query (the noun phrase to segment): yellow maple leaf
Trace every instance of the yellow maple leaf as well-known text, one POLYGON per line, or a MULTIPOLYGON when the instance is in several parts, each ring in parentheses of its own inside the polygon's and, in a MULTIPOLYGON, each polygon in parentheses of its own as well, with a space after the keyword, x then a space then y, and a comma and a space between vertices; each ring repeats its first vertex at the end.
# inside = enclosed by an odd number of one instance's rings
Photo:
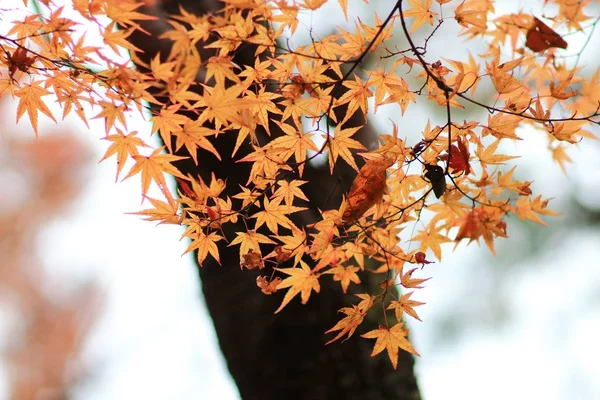
POLYGON ((390 302, 390 304, 387 308, 388 310, 393 309, 395 310, 395 314, 398 321, 402 320, 403 313, 405 312, 412 317, 420 321, 422 321, 414 309, 416 307, 425 304, 425 303, 413 300, 410 300, 410 296, 415 292, 410 292, 403 294, 399 300, 395 300, 390 302))
POLYGON ((220 161, 221 157, 214 145, 206 138, 209 136, 216 136, 218 132, 202 125, 198 120, 186 122, 179 130, 173 131, 173 133, 176 137, 176 142, 175 151, 178 151, 181 147, 185 145, 186 149, 192 158, 195 164, 198 165, 198 148, 200 148, 210 152, 220 161))
POLYGON ((497 138, 497 139, 506 138, 517 140, 523 140, 517 136, 515 132, 522 120, 520 116, 502 113, 498 113, 492 116, 488 116, 488 126, 483 125, 482 136, 490 134, 497 138))
POLYGON ((359 170, 350 149, 366 150, 366 148, 359 142, 351 138, 352 135, 358 131, 362 127, 357 127, 341 129, 339 124, 335 130, 334 135, 330 136, 326 134, 321 134, 327 141, 327 146, 329 149, 328 160, 329 158, 330 173, 333 173, 333 170, 339 155, 354 169, 358 172, 359 170))
POLYGON ((266 224, 268 229, 274 234, 278 235, 278 225, 291 230, 296 227, 287 215, 307 209, 304 207, 299 207, 288 205, 281 205, 281 197, 276 198, 272 201, 265 197, 263 201, 263 209, 252 216, 252 218, 257 218, 255 228, 257 229, 264 224, 266 224))
POLYGON ((486 168, 487 164, 504 164, 504 162, 513 159, 518 158, 518 156, 512 156, 501 154, 496 154, 497 148, 501 139, 498 139, 491 144, 486 147, 479 145, 476 151, 476 156, 479 158, 481 166, 486 168))
POLYGON ((437 259, 441 261, 441 243, 449 242, 450 241, 447 236, 441 234, 442 226, 438 227, 430 225, 427 229, 420 230, 418 234, 412 237, 411 241, 421 241, 420 251, 425 252, 429 249, 431 249, 437 259))
POLYGON ((250 251, 254 251, 261 254, 260 249, 260 243, 265 244, 275 244, 275 242, 270 239, 266 236, 256 232, 252 230, 245 232, 236 232, 236 238, 228 245, 231 246, 238 244, 240 245, 240 256, 241 258, 250 251))
POLYGON ((353 80, 348 80, 343 82, 343 86, 349 89, 336 101, 336 106, 340 106, 345 104, 349 104, 343 119, 340 124, 341 126, 359 110, 361 111, 363 115, 368 115, 368 99, 374 95, 368 86, 368 81, 364 82, 356 75, 353 80))
POLYGON ((407 338, 408 334, 408 329, 403 329, 404 322, 400 322, 390 328, 386 328, 382 326, 375 330, 370 331, 365 334, 361 335, 361 337, 372 339, 377 339, 371 354, 372 357, 380 353, 386 349, 394 370, 397 368, 398 360, 398 349, 402 349, 414 355, 420 356, 414 349, 407 338))
POLYGON ((437 13, 430 11, 432 0, 426 0, 422 1, 416 0, 408 0, 408 2, 412 7, 412 8, 403 12, 403 16, 406 18, 415 18, 409 33, 412 33, 422 25, 427 22, 429 25, 433 25, 434 17, 437 17, 437 13))
POLYGON ((178 213, 179 209, 176 201, 166 202, 148 197, 147 199, 149 200, 153 207, 153 208, 144 210, 137 212, 127 213, 129 214, 145 216, 144 220, 149 221, 159 221, 159 224, 173 224, 180 225, 182 221, 181 217, 178 213))
MULTIPOLYGON (((301 7, 314 11, 318 9, 324 5, 329 0, 304 0, 301 7)), ((338 0, 342 6, 342 9, 344 9, 342 3, 344 1, 346 1, 346 8, 347 6, 347 0, 338 0)))
POLYGON ((422 283, 426 282, 427 281, 432 278, 413 278, 412 275, 417 269, 418 268, 413 268, 401 275, 401 282, 402 286, 408 289, 410 289, 423 288, 422 283))
POLYGON ((209 254, 220 264, 219 252, 216 243, 224 238, 215 232, 212 232, 207 235, 201 231, 194 236, 187 236, 192 238, 192 243, 188 247, 184 253, 185 254, 190 252, 196 250, 198 251, 197 258, 199 264, 201 267, 208 254, 209 254))
POLYGON ((307 250, 306 241, 307 243, 307 236, 305 230, 296 229, 292 229, 292 236, 278 236, 277 239, 283 243, 283 250, 291 252, 290 257, 294 257, 294 266, 297 266, 302 258, 305 254, 307 250))
POLYGON ((276 270, 290 276, 286 278, 276 287, 279 289, 289 288, 285 295, 281 304, 275 312, 276 313, 280 312, 297 294, 301 293, 301 300, 302 304, 306 304, 312 291, 319 293, 320 289, 320 285, 318 280, 319 274, 312 271, 308 265, 304 261, 300 261, 300 268, 276 268, 276 270))
POLYGON ((146 195, 151 182, 154 181, 167 199, 171 200, 172 196, 169 191, 164 175, 164 173, 186 180, 189 180, 178 169, 171 164, 171 162, 187 158, 168 154, 160 154, 165 147, 161 147, 154 150, 150 156, 136 155, 132 156, 136 163, 122 180, 127 179, 141 172, 142 190, 142 196, 146 195))
POLYGON ((356 272, 360 270, 360 268, 355 266, 351 266, 345 267, 341 265, 338 265, 324 272, 324 274, 333 274, 333 280, 341 282, 342 289, 345 294, 350 283, 353 282, 359 284, 361 281, 356 272))
POLYGON ((38 132, 38 112, 40 111, 56 122, 56 121, 46 104, 42 101, 41 97, 52 94, 51 92, 41 87, 40 88, 41 81, 32 81, 31 84, 25 84, 13 94, 19 98, 19 103, 17 109, 17 114, 16 119, 17 123, 26 110, 37 138, 38 132))
POLYGON ((295 197, 308 202, 309 200, 300 188, 301 184, 302 185, 308 182, 307 181, 299 180, 285 181, 287 180, 277 180, 278 188, 272 196, 274 198, 283 198, 286 205, 292 205, 295 197))
POLYGON ((336 323, 336 325, 324 333, 329 333, 339 331, 335 337, 327 342, 326 345, 331 343, 339 339, 346 334, 348 335, 344 341, 349 339, 353 334, 357 328, 363 321, 365 314, 365 312, 358 307, 360 306, 354 305, 351 307, 346 307, 339 310, 339 311, 347 316, 336 323))
POLYGON ((179 113, 180 105, 173 106, 167 107, 161 109, 158 115, 152 116, 150 120, 152 124, 152 132, 158 131, 163 141, 170 153, 172 153, 171 143, 172 144, 171 136, 173 132, 181 130, 181 126, 190 121, 188 117, 179 113))
POLYGON ((136 136, 138 132, 134 131, 127 135, 123 134, 122 130, 116 129, 117 133, 103 138, 105 140, 111 141, 112 143, 105 153, 100 162, 116 154, 117 156, 117 164, 116 181, 128 157, 132 157, 139 154, 138 147, 149 147, 144 141, 136 136))

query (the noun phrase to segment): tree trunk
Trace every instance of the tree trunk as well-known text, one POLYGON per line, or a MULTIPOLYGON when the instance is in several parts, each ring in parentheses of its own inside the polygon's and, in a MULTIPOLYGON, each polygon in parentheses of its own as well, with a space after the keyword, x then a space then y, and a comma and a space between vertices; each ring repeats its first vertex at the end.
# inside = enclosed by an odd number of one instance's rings
MULTIPOLYGON (((220 241, 221 267, 209 257, 198 269, 206 302, 216 330, 222 352, 243 399, 279 400, 284 399, 376 399, 417 400, 420 396, 413 370, 414 360, 410 354, 400 351, 397 371, 393 369, 385 353, 371 358, 373 342, 359 337, 358 332, 345 342, 337 342, 324 346, 329 338, 323 333, 334 326, 339 319, 338 310, 357 302, 356 297, 343 294, 338 283, 330 279, 321 279, 321 293, 313 294, 306 305, 301 305, 299 299, 295 299, 278 314, 273 313, 284 297, 280 293, 270 296, 264 295, 255 284, 257 275, 269 275, 270 271, 240 271, 238 248, 227 248, 225 241, 220 241)), ((164 58, 168 53, 172 42, 156 38, 171 27, 165 23, 165 14, 177 14, 180 6, 189 12, 199 14, 216 13, 220 7, 218 1, 165 0, 152 6, 144 6, 140 11, 157 16, 159 20, 143 22, 143 28, 151 32, 151 37, 137 31, 128 38, 136 47, 144 50, 136 56, 147 62, 160 52, 164 58)), ((302 213, 294 222, 301 226, 314 222, 318 216, 317 208, 333 208, 339 206, 342 193, 348 189, 355 175, 353 170, 336 166, 336 174, 331 176, 328 170, 308 164, 302 179, 310 181, 302 188, 310 200, 307 211, 302 213)), ((222 156, 222 162, 205 152, 196 167, 189 159, 176 165, 184 175, 200 176, 209 182, 212 171, 219 178, 228 180, 224 194, 230 196, 238 192, 240 185, 245 187, 249 174, 249 163, 237 163, 230 158, 236 136, 228 134, 220 136, 212 142, 222 156)), ((234 60, 237 65, 255 65, 254 49, 246 47, 245 51, 239 52, 234 60)), ((376 143, 376 134, 367 126, 355 138, 371 149, 376 143)), ((375 283, 363 277, 363 283, 353 287, 355 293, 370 293, 375 283)), ((236 231, 245 231, 244 224, 224 226, 224 234, 230 242, 236 231)), ((360 329, 364 332, 377 328, 377 320, 364 321, 360 329)), ((200 49, 203 59, 210 57, 210 50, 200 49)), ((251 150, 248 146, 241 149, 239 158, 251 150)), ((357 114, 354 123, 361 126, 363 120, 357 114)), ((277 135, 275 124, 271 133, 277 135)))

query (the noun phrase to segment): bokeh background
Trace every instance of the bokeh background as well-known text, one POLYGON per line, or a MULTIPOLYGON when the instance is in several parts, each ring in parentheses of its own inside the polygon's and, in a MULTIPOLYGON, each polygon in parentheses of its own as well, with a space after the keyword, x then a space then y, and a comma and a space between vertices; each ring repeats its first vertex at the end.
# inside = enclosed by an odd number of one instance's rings
MULTIPOLYGON (((154 225, 126 213, 141 210, 140 183, 136 178, 115 184, 115 162, 110 160, 97 164, 109 144, 103 140, 104 123, 92 119, 89 129, 72 118, 57 125, 43 119, 37 141, 26 119, 14 125, 16 104, 7 94, 0 98, 0 286, 0 399, 239 399, 236 389, 228 375, 201 297, 192 256, 181 256, 187 244, 179 241, 181 228, 154 225)), ((445 248, 443 261, 425 267, 433 277, 417 299, 428 303, 419 310, 423 323, 410 323, 412 340, 422 356, 417 362, 417 373, 425 400, 458 399, 506 399, 589 400, 600 398, 600 367, 598 363, 600 326, 600 142, 588 140, 568 150, 574 163, 566 167, 566 174, 552 161, 545 136, 527 129, 518 133, 524 140, 503 150, 520 154, 516 179, 535 181, 531 189, 554 199, 549 204, 564 215, 548 219, 548 228, 514 219, 508 220, 509 239, 497 242, 497 258, 476 245, 445 248)), ((415 142, 427 118, 434 124, 445 117, 434 107, 412 105, 403 117, 397 108, 381 108, 372 124, 383 133, 391 131, 391 120, 399 124, 400 134, 415 142)), ((451 22, 445 24, 428 46, 428 59, 465 59, 467 45, 473 53, 483 53, 483 43, 465 44, 451 22)), ((303 15, 303 25, 322 35, 346 24, 336 2, 331 3, 326 23, 311 15, 303 15)), ((600 64, 600 36, 595 31, 580 62, 590 76, 600 64)), ((503 1, 495 7, 498 14, 521 10, 539 15, 540 1, 503 1)), ((19 15, 20 1, 1 1, 0 28, 3 33, 19 15)), ((368 5, 357 2, 352 15, 370 23, 375 9, 382 17, 390 4, 368 5)), ((577 52, 586 39, 585 33, 568 36, 569 51, 577 52)), ((129 129, 147 132, 148 124, 142 119, 129 122, 129 129)), ((464 119, 481 118, 481 110, 465 110, 464 119)))

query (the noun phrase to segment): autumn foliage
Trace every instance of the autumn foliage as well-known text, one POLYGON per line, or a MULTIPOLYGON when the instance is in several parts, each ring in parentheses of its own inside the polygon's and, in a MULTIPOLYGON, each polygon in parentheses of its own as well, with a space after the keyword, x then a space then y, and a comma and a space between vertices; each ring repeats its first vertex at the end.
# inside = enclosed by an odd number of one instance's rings
POLYGON ((31 12, 0 36, 1 92, 18 100, 17 121, 26 115, 38 133, 40 113, 53 121, 74 114, 86 124, 89 118, 104 120, 107 149, 103 158, 116 161, 116 179, 140 179, 143 210, 136 213, 153 222, 183 225, 189 253, 194 251, 201 266, 209 257, 220 263, 220 254, 226 246, 239 252, 240 268, 264 270, 256 287, 267 295, 284 291, 283 302, 274 312, 284 312, 289 301, 307 302, 320 292, 322 280, 334 279, 345 293, 368 275, 376 275, 381 284, 370 293, 356 293, 356 302, 340 310, 340 321, 328 331, 334 341, 352 336, 369 313, 377 309, 383 314, 379 328, 361 334, 365 339, 376 339, 372 356, 385 350, 396 368, 399 349, 415 354, 403 321, 406 316, 420 320, 416 308, 424 304, 414 299, 429 278, 427 264, 442 261, 442 253, 461 243, 482 242, 494 253, 497 239, 507 237, 511 216, 544 225, 543 216, 556 215, 548 206, 549 200, 533 190, 531 181, 518 180, 517 156, 504 145, 528 135, 543 135, 553 158, 563 170, 570 159, 566 150, 594 138, 600 119, 599 69, 587 75, 579 61, 599 20, 589 1, 552 0, 528 3, 528 9, 500 15, 493 0, 401 0, 389 3, 385 15, 366 15, 352 20, 347 0, 336 2, 348 21, 327 36, 314 33, 298 17, 319 15, 327 0, 307 1, 225 0, 219 14, 197 16, 183 9, 169 17, 170 30, 160 38, 172 41, 171 53, 144 63, 128 36, 140 32, 153 17, 143 12, 146 3, 127 0, 74 1, 72 14, 50 0, 41 0, 42 14, 31 12), (307 163, 327 162, 329 174, 335 175, 344 164, 357 174, 342 203, 314 203, 303 190, 307 163), (176 164, 185 158, 198 165, 208 157, 246 163, 250 175, 244 187, 229 188, 227 178, 215 171, 209 180, 181 173, 176 164), (486 52, 434 58, 427 51, 441 25, 457 24, 461 36, 451 39, 453 46, 468 49, 471 42, 486 43, 486 52), (376 146, 369 147, 356 138, 363 127, 350 124, 352 116, 363 115, 366 124, 382 109, 393 110, 398 120, 389 121, 376 146), (430 107, 433 116, 421 126, 403 125, 403 116, 421 107, 430 107), (127 128, 132 113, 147 115, 152 128, 138 133, 127 128), (250 45, 255 49, 256 64, 239 66, 233 60, 235 54, 250 45), (80 22, 96 28, 104 45, 87 43, 90 35, 77 34, 80 22), (234 151, 224 154, 217 141, 226 134, 235 139, 234 151), (319 220, 302 223, 306 211, 318 212, 319 220), (117 56, 127 49, 139 69, 117 56), (243 226, 231 237, 224 233, 225 225, 243 226), (47 104, 58 102, 63 115, 54 115, 47 104), (164 146, 151 146, 150 135, 158 135, 164 146), (178 191, 169 188, 170 177, 177 178, 178 191), (199 49, 212 49, 209 58, 199 49))

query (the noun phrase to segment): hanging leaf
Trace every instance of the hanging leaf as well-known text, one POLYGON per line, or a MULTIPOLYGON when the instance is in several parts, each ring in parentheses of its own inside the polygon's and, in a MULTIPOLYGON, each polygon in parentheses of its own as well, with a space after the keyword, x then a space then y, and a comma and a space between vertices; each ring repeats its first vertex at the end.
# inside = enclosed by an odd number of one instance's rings
POLYGON ((526 41, 526 46, 531 50, 535 52, 541 52, 554 47, 559 48, 566 49, 568 45, 566 41, 558 34, 536 17, 535 17, 532 25, 527 32, 526 41))

